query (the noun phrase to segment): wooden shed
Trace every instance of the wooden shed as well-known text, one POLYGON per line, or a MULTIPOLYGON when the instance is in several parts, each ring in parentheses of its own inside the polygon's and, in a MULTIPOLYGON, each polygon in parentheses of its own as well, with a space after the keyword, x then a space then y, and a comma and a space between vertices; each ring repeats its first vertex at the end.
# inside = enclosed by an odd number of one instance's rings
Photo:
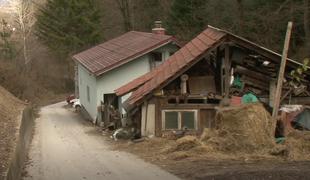
MULTIPOLYGON (((116 94, 120 96, 132 92, 131 96, 123 105, 127 111, 129 116, 141 131, 141 135, 151 135, 162 136, 173 131, 187 129, 187 132, 198 134, 202 132, 204 128, 212 128, 215 124, 215 116, 216 110, 219 106, 233 104, 238 105, 243 95, 249 92, 253 93, 262 102, 267 106, 271 106, 276 85, 276 80, 281 60, 281 55, 238 36, 223 30, 209 26, 208 28, 184 46, 165 62, 152 71, 142 76, 115 90, 116 94)), ((306 74, 304 83, 300 84, 302 90, 293 93, 287 82, 283 88, 283 94, 282 103, 288 100, 288 93, 291 101, 298 103, 310 104, 309 91, 309 74, 306 74)), ((290 71, 302 65, 302 64, 288 58, 285 77, 287 81, 290 81, 290 71)))

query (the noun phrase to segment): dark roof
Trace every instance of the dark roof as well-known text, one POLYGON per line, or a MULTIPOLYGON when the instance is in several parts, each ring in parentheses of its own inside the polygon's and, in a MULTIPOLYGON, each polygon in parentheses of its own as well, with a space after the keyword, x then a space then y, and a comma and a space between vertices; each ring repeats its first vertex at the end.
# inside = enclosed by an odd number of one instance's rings
POLYGON ((130 31, 120 36, 86 50, 77 54, 72 57, 80 63, 87 69, 92 73, 98 76, 121 65, 131 61, 141 56, 170 42, 174 41, 174 37, 167 35, 162 35, 151 33, 144 32, 130 31))
MULTIPOLYGON (((239 43, 251 48, 255 48, 256 51, 267 55, 278 62, 281 60, 281 55, 247 40, 226 31, 215 28, 209 25, 208 28, 184 46, 167 60, 162 64, 152 71, 132 81, 116 90, 115 91, 118 96, 123 95, 134 90, 132 94, 126 102, 126 106, 129 107, 133 105, 162 85, 166 82, 170 80, 183 70, 184 68, 189 67, 196 62, 207 52, 223 42, 228 38, 232 40, 238 41, 239 43)), ((288 58, 288 65, 301 65, 301 64, 288 58)))

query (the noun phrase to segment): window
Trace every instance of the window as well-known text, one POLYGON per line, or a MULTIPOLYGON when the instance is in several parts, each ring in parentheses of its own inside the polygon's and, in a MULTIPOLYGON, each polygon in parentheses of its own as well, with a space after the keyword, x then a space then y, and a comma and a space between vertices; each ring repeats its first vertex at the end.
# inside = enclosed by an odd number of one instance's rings
POLYGON ((88 85, 87 87, 87 99, 89 103, 90 101, 90 89, 88 85))
POLYGON ((157 61, 162 62, 162 53, 160 52, 153 52, 152 54, 154 61, 157 61))
POLYGON ((164 130, 175 129, 185 129, 183 128, 192 129, 197 129, 197 110, 163 110, 162 113, 162 127, 164 130))
POLYGON ((165 112, 165 128, 168 129, 178 129, 178 112, 171 111, 169 112, 165 112))
POLYGON ((162 63, 162 53, 160 52, 152 52, 151 55, 150 65, 151 69, 153 69, 162 63))
POLYGON ((195 129, 195 113, 193 112, 189 112, 183 111, 185 112, 181 112, 181 117, 182 115, 181 121, 182 127, 185 127, 189 129, 195 129))

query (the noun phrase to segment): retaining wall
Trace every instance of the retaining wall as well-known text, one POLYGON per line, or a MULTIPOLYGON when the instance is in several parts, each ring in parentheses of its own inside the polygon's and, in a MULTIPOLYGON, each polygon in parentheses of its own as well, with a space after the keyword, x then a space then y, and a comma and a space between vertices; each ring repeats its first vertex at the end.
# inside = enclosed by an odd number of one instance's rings
POLYGON ((18 136, 17 137, 15 151, 14 149, 13 155, 10 162, 8 171, 6 175, 6 180, 20 180, 21 178, 22 173, 24 165, 24 163, 26 160, 28 152, 31 142, 33 129, 34 127, 34 119, 33 110, 31 107, 27 107, 23 110, 21 123, 18 136))

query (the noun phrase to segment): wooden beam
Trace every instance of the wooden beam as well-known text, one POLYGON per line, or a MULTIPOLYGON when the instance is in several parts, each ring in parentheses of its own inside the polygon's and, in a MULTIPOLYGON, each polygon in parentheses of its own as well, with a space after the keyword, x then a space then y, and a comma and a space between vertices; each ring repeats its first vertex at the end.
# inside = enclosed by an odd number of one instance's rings
POLYGON ((271 77, 265 74, 258 72, 252 71, 246 68, 239 65, 237 65, 234 71, 234 72, 246 75, 259 80, 266 81, 267 84, 267 79, 268 81, 272 79, 271 77))
POLYGON ((289 22, 287 28, 286 36, 283 50, 281 64, 278 76, 278 78, 276 92, 274 102, 273 111, 272 115, 274 119, 275 118, 278 116, 278 112, 280 104, 281 93, 283 80, 284 79, 284 75, 287 58, 288 53, 289 45, 291 34, 293 23, 291 22, 289 22))
POLYGON ((229 95, 230 77, 231 76, 230 74, 230 67, 231 63, 230 54, 230 47, 229 45, 225 45, 225 52, 224 67, 225 75, 224 80, 225 78, 224 84, 225 82, 224 86, 224 90, 225 96, 227 99, 229 95))
POLYGON ((255 45, 251 44, 233 36, 231 36, 230 39, 234 42, 240 46, 253 51, 256 53, 261 55, 265 57, 271 61, 271 62, 275 63, 279 63, 279 60, 276 59, 280 59, 277 55, 267 52, 264 50, 260 48, 255 45))
MULTIPOLYGON (((281 59, 280 58, 280 57, 275 54, 274 54, 263 49, 263 47, 257 47, 256 45, 252 44, 249 43, 239 38, 232 35, 230 35, 228 39, 234 42, 240 46, 246 48, 246 49, 250 49, 259 54, 267 58, 272 62, 275 63, 279 63, 281 59)), ((298 62, 293 62, 289 58, 287 63, 290 69, 293 69, 302 66, 302 64, 298 62)), ((310 72, 307 72, 306 70, 305 75, 306 73, 309 77, 310 76, 310 72)))
POLYGON ((252 86, 259 88, 262 90, 264 90, 268 91, 269 89, 269 84, 264 82, 260 80, 255 79, 245 75, 241 77, 241 81, 252 86))
POLYGON ((291 93, 292 93, 293 89, 289 89, 289 90, 285 92, 283 96, 281 98, 280 103, 283 102, 284 99, 291 93))
POLYGON ((310 105, 310 97, 292 97, 290 101, 292 104, 297 104, 306 105, 310 105))
POLYGON ((274 103, 274 97, 276 90, 276 79, 270 79, 269 82, 269 106, 272 107, 273 107, 274 103))
POLYGON ((221 48, 217 47, 215 52, 216 52, 215 60, 216 62, 215 79, 216 85, 216 90, 217 92, 221 92, 222 87, 220 86, 222 85, 221 82, 221 62, 220 51, 219 49, 221 48))
POLYGON ((225 75, 224 77, 225 67, 224 69, 225 64, 224 66, 225 63, 222 57, 220 60, 221 62, 220 73, 221 83, 220 81, 221 85, 221 95, 224 95, 225 91, 225 75))

